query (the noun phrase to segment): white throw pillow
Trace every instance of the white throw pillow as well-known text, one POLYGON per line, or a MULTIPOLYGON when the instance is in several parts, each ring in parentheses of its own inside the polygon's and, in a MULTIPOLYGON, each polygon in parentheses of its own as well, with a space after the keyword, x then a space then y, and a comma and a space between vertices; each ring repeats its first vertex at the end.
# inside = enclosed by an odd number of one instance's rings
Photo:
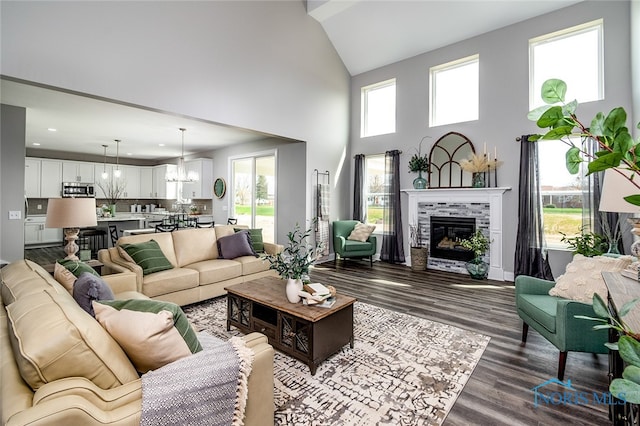
POLYGON ((375 229, 375 225, 368 225, 358 222, 350 234, 347 238, 349 240, 359 241, 362 242, 366 242, 368 238, 375 229))
POLYGON ((631 256, 623 256, 616 258, 604 256, 586 257, 576 253, 571 263, 567 265, 565 273, 556 279, 556 285, 549 291, 549 295, 570 299, 586 303, 592 303, 593 294, 598 293, 606 301, 608 293, 601 272, 619 272, 626 268, 635 259, 631 256))

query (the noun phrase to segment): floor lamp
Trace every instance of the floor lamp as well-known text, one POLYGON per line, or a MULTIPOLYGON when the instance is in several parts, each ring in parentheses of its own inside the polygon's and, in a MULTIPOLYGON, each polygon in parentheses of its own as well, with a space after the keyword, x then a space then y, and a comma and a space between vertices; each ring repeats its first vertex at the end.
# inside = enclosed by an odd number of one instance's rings
MULTIPOLYGON (((627 170, 617 169, 606 169, 603 182, 599 207, 599 211, 604 212, 627 213, 633 214, 640 213, 640 207, 627 202, 623 197, 639 193, 640 190, 627 178, 631 176, 631 172, 627 170)), ((617 248, 618 241, 620 238, 619 223, 619 219, 611 231, 613 239, 609 243, 609 253, 619 254, 617 248)), ((636 174, 635 179, 639 180, 640 176, 636 174)), ((638 219, 631 219, 632 223, 638 219)))
POLYGON ((48 200, 45 228, 63 228, 67 243, 64 250, 67 254, 66 259, 75 260, 79 260, 75 253, 80 249, 76 243, 78 238, 79 228, 83 227, 96 226, 97 224, 95 199, 91 198, 53 198, 48 200))

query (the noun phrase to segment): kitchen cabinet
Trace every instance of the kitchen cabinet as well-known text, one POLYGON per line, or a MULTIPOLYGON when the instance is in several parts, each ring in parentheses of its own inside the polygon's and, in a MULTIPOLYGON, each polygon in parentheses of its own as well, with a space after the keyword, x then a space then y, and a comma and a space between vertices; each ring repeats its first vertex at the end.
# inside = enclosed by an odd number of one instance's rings
POLYGON ((41 189, 41 160, 37 159, 25 158, 25 194, 27 198, 39 198, 41 189))
POLYGON ((124 184, 124 188, 123 199, 137 199, 141 198, 140 191, 140 169, 136 166, 132 166, 120 165, 121 175, 120 179, 124 184))
POLYGON ((153 169, 150 167, 140 167, 140 198, 144 199, 148 199, 155 198, 153 194, 153 169))
MULTIPOLYGON (((95 178, 94 174, 95 170, 94 163, 74 161, 68 161, 62 161, 62 172, 63 182, 74 182, 93 183, 95 178)), ((103 173, 101 169, 99 173, 103 173)))
POLYGON ((61 197, 62 187, 62 162, 58 160, 41 159, 41 175, 40 198, 56 198, 61 197))
POLYGON ((59 228, 45 228, 45 216, 40 217, 26 217, 24 225, 24 241, 25 245, 46 244, 62 244, 63 238, 63 230, 59 228))
POLYGON ((153 190, 154 198, 159 199, 177 199, 177 183, 173 182, 166 182, 166 176, 168 172, 175 172, 177 168, 177 165, 159 165, 153 167, 153 190))
POLYGON ((182 198, 189 199, 208 199, 212 198, 213 186, 213 168, 211 159, 196 159, 185 162, 185 171, 188 176, 193 175, 198 177, 198 181, 187 183, 183 183, 182 188, 182 198))
POLYGON ((25 158, 25 193, 28 198, 55 198, 61 196, 62 180, 62 162, 58 160, 31 158, 25 158))

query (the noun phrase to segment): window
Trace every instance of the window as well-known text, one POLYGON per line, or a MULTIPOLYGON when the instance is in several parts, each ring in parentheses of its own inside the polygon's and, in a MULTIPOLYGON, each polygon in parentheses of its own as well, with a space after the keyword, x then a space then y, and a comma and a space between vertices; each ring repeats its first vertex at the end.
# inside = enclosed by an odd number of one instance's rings
POLYGON ((276 175, 275 169, 276 163, 274 154, 266 154, 232 159, 230 167, 233 192, 232 204, 229 216, 238 219, 238 224, 245 225, 251 228, 262 228, 264 241, 275 241, 276 175))
POLYGON ((479 116, 479 54, 430 68, 430 127, 462 122, 476 120, 479 116))
MULTIPOLYGON (((590 232, 592 223, 591 215, 584 197, 588 195, 588 182, 584 171, 572 176, 567 170, 565 163, 565 154, 569 146, 560 140, 538 141, 538 149, 540 188, 542 198, 544 235, 548 247, 559 249, 567 248, 566 244, 561 241, 564 233, 567 237, 577 236, 584 225, 584 232, 590 232)), ((577 140, 576 145, 581 144, 577 140)))
POLYGON ((366 137, 384 134, 394 133, 396 129, 396 83, 395 78, 375 84, 361 88, 361 137, 366 137))
POLYGON ((581 103, 604 99, 603 78, 603 36, 603 23, 602 19, 542 36, 529 40, 530 68, 530 110, 544 105, 540 93, 543 82, 551 78, 561 79, 567 83, 568 89, 565 99, 569 101, 576 99, 581 103))
POLYGON ((372 225, 376 225, 378 230, 382 230, 381 224, 383 223, 383 208, 388 196, 385 185, 385 155, 378 155, 366 156, 365 161, 365 188, 363 196, 365 196, 367 212, 366 222, 372 225))

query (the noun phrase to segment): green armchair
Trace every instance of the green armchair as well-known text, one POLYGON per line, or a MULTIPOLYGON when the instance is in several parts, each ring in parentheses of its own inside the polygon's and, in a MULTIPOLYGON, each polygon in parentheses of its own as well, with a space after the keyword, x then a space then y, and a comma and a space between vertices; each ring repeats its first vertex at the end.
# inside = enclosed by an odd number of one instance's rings
POLYGON ((369 258, 371 266, 377 247, 377 241, 375 236, 371 235, 368 237, 367 241, 364 242, 349 240, 347 238, 353 230, 358 221, 354 220, 346 220, 342 221, 333 221, 333 237, 334 249, 336 257, 345 258, 369 258))
POLYGON ((608 340, 608 333, 607 329, 599 330, 593 330, 594 322, 582 319, 576 319, 574 315, 580 315, 596 317, 592 305, 572 300, 548 295, 549 290, 556 284, 554 282, 527 276, 518 276, 515 281, 516 306, 519 317, 523 320, 522 341, 522 347, 526 344, 529 325, 559 349, 558 379, 563 381, 568 351, 592 353, 608 353, 608 348, 604 345, 608 340))

